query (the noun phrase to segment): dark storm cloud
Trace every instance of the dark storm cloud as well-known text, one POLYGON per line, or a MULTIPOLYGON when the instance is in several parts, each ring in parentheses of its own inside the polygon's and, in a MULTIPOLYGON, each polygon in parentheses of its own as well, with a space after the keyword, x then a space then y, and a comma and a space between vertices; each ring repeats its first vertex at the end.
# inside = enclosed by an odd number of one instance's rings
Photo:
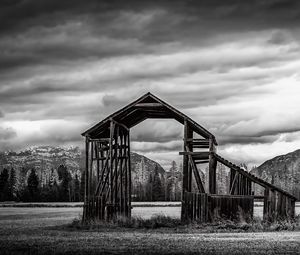
MULTIPOLYGON (((199 42, 211 45, 211 37, 220 37, 229 32, 259 30, 266 28, 287 28, 298 27, 300 16, 299 1, 175 1, 79 1, 69 1, 47 0, 42 1, 24 0, 10 3, 4 2, 0 9, 0 33, 2 41, 8 43, 1 46, 6 48, 5 54, 1 53, 0 70, 4 69, 48 62, 55 60, 72 60, 86 58, 104 58, 137 53, 156 52, 149 46, 167 42, 183 42, 188 45, 199 45, 199 42), (134 42, 129 40, 126 46, 126 39, 134 39, 134 42), (125 40, 121 44, 116 39, 125 40), (101 39, 105 47, 101 47, 101 39)), ((218 42, 217 38, 214 43, 218 42)))
POLYGON ((278 139, 278 135, 268 135, 264 136, 254 135, 252 136, 248 135, 239 136, 233 135, 229 136, 224 135, 220 136, 219 143, 222 144, 248 144, 267 143, 271 143, 277 140, 278 139))
MULTIPOLYGON (((216 134, 221 145, 236 148, 250 144, 265 145, 295 139, 300 124, 297 117, 299 110, 295 106, 299 76, 299 44, 300 2, 288 0, 224 1, 215 0, 195 1, 131 1, 31 0, 0 1, 0 94, 1 109, 6 116, 0 116, 3 126, 0 137, 5 138, 5 147, 22 145, 80 143, 82 131, 145 93, 150 91, 185 113, 216 134), (290 89, 284 90, 283 85, 290 89)), ((172 152, 181 148, 182 128, 154 122, 137 128, 132 133, 133 147, 142 152, 172 152)))

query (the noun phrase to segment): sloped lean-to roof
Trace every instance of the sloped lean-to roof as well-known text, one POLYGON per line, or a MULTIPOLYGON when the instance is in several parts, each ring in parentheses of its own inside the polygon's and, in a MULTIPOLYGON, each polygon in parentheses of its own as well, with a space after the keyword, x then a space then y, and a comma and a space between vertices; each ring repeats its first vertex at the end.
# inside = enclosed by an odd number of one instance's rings
POLYGON ((220 162, 226 166, 237 171, 238 172, 251 180, 256 183, 264 187, 264 188, 268 188, 272 190, 275 190, 293 199, 293 200, 297 200, 297 198, 291 194, 283 190, 278 187, 267 182, 260 178, 259 178, 252 174, 243 170, 243 169, 227 160, 223 158, 217 154, 215 154, 215 156, 219 162, 220 162))
POLYGON ((89 129, 82 133, 82 136, 84 136, 96 139, 106 137, 109 135, 109 127, 110 119, 120 123, 128 128, 130 128, 149 118, 174 119, 182 124, 186 121, 196 133, 207 139, 212 138, 215 144, 217 145, 214 135, 207 130, 196 122, 178 110, 157 97, 149 92, 144 95, 121 109, 107 117, 89 129))

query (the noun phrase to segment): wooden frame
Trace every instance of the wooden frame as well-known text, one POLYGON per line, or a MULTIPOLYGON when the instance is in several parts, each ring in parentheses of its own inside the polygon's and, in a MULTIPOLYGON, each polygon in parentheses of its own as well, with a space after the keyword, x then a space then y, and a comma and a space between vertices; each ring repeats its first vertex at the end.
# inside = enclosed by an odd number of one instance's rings
POLYGON ((232 213, 236 214, 240 205, 249 214, 253 214, 253 199, 258 198, 264 198, 264 219, 269 221, 281 218, 294 218, 296 198, 287 192, 249 173, 218 155, 216 150, 217 142, 213 134, 184 114, 152 94, 148 93, 120 110, 112 114, 82 134, 85 138, 85 193, 84 200, 83 221, 96 220, 104 220, 108 221, 119 216, 131 217, 131 184, 130 139, 130 128, 148 118, 167 118, 174 119, 184 125, 183 152, 178 153, 183 156, 182 210, 181 211, 181 220, 192 220, 211 221, 214 217, 212 210, 218 210, 232 218, 232 213), (217 185, 216 174, 218 162, 230 168, 230 183, 228 189, 228 195, 223 196, 217 195, 217 185), (208 164, 208 190, 206 190, 197 168, 198 164, 208 164), (261 196, 253 193, 252 188, 253 182, 265 188, 265 194, 261 196), (196 191, 192 190, 192 183, 194 179, 196 184, 196 191), (219 203, 226 206, 222 208, 216 208, 219 203), (194 138, 194 134, 198 134, 202 138, 194 138))

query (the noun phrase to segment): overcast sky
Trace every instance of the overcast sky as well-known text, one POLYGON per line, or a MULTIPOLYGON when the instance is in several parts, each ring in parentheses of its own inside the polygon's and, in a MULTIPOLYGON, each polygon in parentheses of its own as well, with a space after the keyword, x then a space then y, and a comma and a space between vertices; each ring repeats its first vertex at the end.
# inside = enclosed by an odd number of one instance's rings
MULTIPOLYGON (((268 159, 300 148, 300 32, 300 1, 294 0, 220 1, 213 0, 199 1, 123 1, 1 0, 0 8, 0 150, 13 149, 23 149, 29 146, 45 144, 54 145, 83 145, 81 132, 131 101, 149 91, 176 107, 216 135, 219 145, 219 153, 237 162, 259 164, 268 159)), ((165 166, 181 151, 182 127, 174 121, 156 122, 148 121, 134 129, 132 133, 132 149, 159 161, 165 166)))

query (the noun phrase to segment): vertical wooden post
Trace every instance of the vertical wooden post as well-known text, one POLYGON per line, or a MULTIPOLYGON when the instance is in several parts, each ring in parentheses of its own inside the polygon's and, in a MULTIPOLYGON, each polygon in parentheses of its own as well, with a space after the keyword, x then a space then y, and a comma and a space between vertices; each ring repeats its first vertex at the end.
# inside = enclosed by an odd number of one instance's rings
MULTIPOLYGON (((185 193, 191 191, 192 173, 189 162, 188 161, 188 157, 187 155, 183 155, 183 174, 182 193, 182 197, 181 220, 185 220, 187 219, 186 208, 187 206, 185 197, 185 193)), ((190 148, 189 144, 188 139, 193 138, 193 132, 190 128, 187 119, 185 119, 184 122, 184 138, 183 151, 186 151, 186 147, 187 145, 192 152, 192 145, 190 148)))
POLYGON ((125 216, 128 217, 128 170, 127 166, 128 162, 127 153, 128 148, 127 139, 128 132, 125 132, 124 137, 124 144, 125 148, 124 149, 124 204, 125 216))
POLYGON ((95 155, 97 162, 97 182, 99 181, 100 167, 99 152, 99 145, 96 141, 95 144, 95 155))
POLYGON ((94 148, 94 144, 93 140, 90 140, 90 160, 89 164, 90 162, 89 173, 89 196, 93 196, 93 156, 94 148))
POLYGON ((124 196, 123 179, 123 159, 124 155, 123 150, 124 152, 123 139, 123 130, 121 130, 120 135, 120 145, 119 154, 121 158, 120 161, 120 167, 119 165, 120 171, 120 194, 119 192, 120 196, 119 198, 120 200, 120 211, 123 216, 124 214, 124 202, 123 198, 124 196))
POLYGON ((89 155, 89 142, 88 137, 86 137, 85 146, 85 177, 84 175, 85 181, 85 189, 84 202, 84 206, 83 221, 87 219, 88 202, 89 196, 89 165, 88 161, 89 155))
POLYGON ((118 150, 119 145, 118 141, 119 137, 119 127, 117 124, 115 127, 116 132, 115 133, 115 140, 114 157, 114 206, 117 207, 118 203, 118 168, 118 159, 120 155, 119 156, 118 150))
POLYGON ((296 200, 292 199, 290 199, 291 206, 291 210, 289 216, 292 218, 296 217, 295 216, 295 204, 296 200))
POLYGON ((214 155, 215 151, 215 149, 214 142, 212 137, 210 137, 209 140, 209 153, 210 151, 209 158, 209 193, 212 194, 216 194, 216 173, 217 161, 214 155))
POLYGON ((114 197, 113 194, 113 154, 112 156, 113 152, 112 149, 113 145, 114 131, 114 123, 112 119, 110 122, 110 132, 109 149, 109 182, 110 192, 109 197, 110 203, 112 206, 114 197))
POLYGON ((265 188, 264 193, 264 200, 263 215, 263 220, 267 220, 268 222, 269 218, 269 189, 267 188, 265 188))
POLYGON ((131 167, 130 150, 130 130, 128 130, 127 142, 128 150, 127 149, 128 157, 128 168, 127 166, 128 170, 127 170, 128 172, 128 217, 131 217, 131 184, 132 186, 131 181, 131 167))

